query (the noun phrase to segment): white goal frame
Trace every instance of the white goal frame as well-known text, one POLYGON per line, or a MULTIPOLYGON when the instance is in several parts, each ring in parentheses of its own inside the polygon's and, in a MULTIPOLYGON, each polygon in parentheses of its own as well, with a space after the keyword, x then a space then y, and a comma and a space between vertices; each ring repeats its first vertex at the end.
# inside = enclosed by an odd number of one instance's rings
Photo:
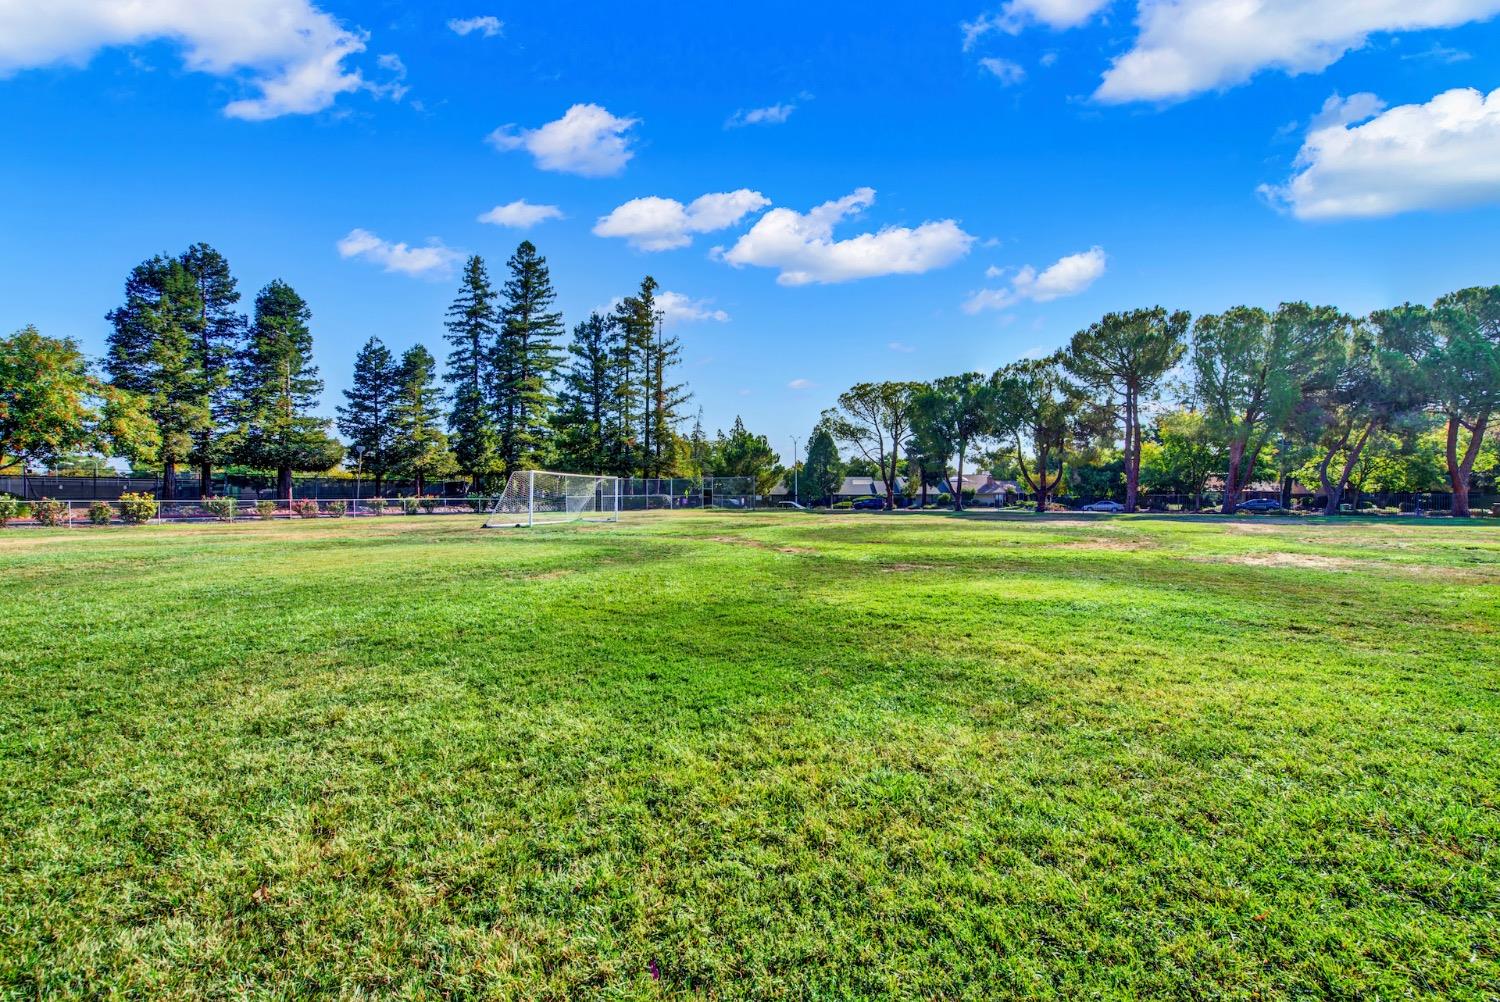
POLYGON ((503 491, 487 508, 486 528, 523 527, 581 521, 618 522, 621 506, 621 490, 619 477, 536 470, 512 472, 503 491))

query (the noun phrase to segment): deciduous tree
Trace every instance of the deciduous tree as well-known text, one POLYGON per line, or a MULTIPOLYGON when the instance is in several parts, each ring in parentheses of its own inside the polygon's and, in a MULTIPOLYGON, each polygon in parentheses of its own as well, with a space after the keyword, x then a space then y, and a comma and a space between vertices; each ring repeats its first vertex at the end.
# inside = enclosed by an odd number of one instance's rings
POLYGON ((824 413, 823 418, 834 438, 856 452, 876 470, 885 483, 887 503, 893 505, 898 461, 911 434, 914 400, 923 385, 909 380, 857 384, 839 396, 837 407, 824 413))

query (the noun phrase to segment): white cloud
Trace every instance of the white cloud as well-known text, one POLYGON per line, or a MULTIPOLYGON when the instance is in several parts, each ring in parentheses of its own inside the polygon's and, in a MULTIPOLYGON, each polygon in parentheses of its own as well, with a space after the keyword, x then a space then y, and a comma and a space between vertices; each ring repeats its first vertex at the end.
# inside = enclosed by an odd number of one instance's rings
POLYGON ((1137 0, 1139 34, 1132 48, 1114 61, 1094 96, 1108 103, 1175 100, 1244 83, 1258 71, 1270 68, 1293 74, 1320 72, 1351 51, 1365 47, 1372 33, 1441 28, 1489 18, 1500 12, 1500 0, 1227 0, 1137 0))
POLYGON ((787 383, 788 388, 794 390, 805 390, 815 388, 816 384, 810 380, 805 378, 795 378, 787 383))
POLYGON ((447 27, 453 32, 461 36, 467 36, 476 32, 487 38, 499 36, 503 33, 504 24, 502 20, 492 15, 486 15, 467 18, 452 18, 447 21, 447 27))
POLYGON ((338 95, 370 87, 345 61, 365 49, 366 35, 343 24, 307 0, 238 0, 232 3, 211 3, 200 0, 136 0, 129 2, 94 0, 0 1, 0 79, 22 70, 60 64, 82 66, 100 49, 169 40, 181 46, 184 65, 191 71, 241 80, 258 94, 230 102, 223 110, 228 117, 263 121, 283 115, 315 113, 329 107, 338 95))
POLYGON ((693 299, 684 294, 664 289, 656 295, 657 308, 663 315, 663 324, 670 326, 680 323, 710 321, 721 323, 728 322, 730 318, 726 311, 712 307, 712 300, 702 299, 693 299))
MULTIPOLYGON (((731 319, 726 311, 714 307, 712 299, 695 299, 685 294, 670 290, 659 290, 655 295, 656 311, 661 314, 664 325, 673 326, 683 323, 710 321, 724 323, 731 319)), ((593 311, 608 316, 623 303, 623 297, 616 297, 607 304, 593 311)))
POLYGON ((985 36, 996 31, 1014 35, 1030 24, 1040 24, 1056 30, 1072 28, 1084 24, 1114 0, 1008 0, 996 14, 982 14, 973 21, 961 23, 964 50, 969 51, 985 36))
POLYGON ((686 206, 674 199, 651 196, 629 200, 599 219, 593 229, 594 235, 625 238, 634 248, 649 251, 659 251, 683 247, 691 243, 692 234, 708 232, 732 226, 749 214, 770 204, 770 200, 757 191, 740 189, 730 192, 704 194, 686 206))
POLYGON ((489 141, 501 150, 523 149, 533 156, 537 168, 591 177, 611 176, 620 173, 634 154, 630 146, 632 137, 627 134, 640 120, 614 116, 601 106, 593 104, 575 104, 566 111, 562 118, 530 130, 519 130, 513 125, 503 126, 490 134, 489 141))
POLYGON ((1004 273, 1004 269, 991 265, 985 269, 985 277, 989 279, 996 279, 1001 277, 1004 273))
POLYGON ((889 350, 900 353, 911 353, 915 351, 915 347, 900 341, 894 340, 887 343, 889 350))
POLYGON ((1006 59, 991 57, 986 57, 979 60, 981 66, 1006 86, 1013 86, 1024 81, 1026 74, 1024 69, 1019 63, 1006 59))
POLYGON ((451 273, 453 266, 463 257, 460 253, 447 247, 433 237, 425 246, 412 247, 403 242, 391 243, 362 228, 355 228, 337 243, 337 248, 342 258, 363 258, 382 265, 385 271, 420 277, 442 277, 451 273))
POLYGON ((523 198, 502 205, 498 205, 477 217, 480 222, 515 228, 524 229, 551 219, 563 219, 564 215, 558 206, 553 205, 529 203, 523 198))
POLYGON ((778 103, 767 107, 738 111, 726 121, 725 128, 733 128, 751 125, 772 125, 785 123, 798 106, 792 103, 778 103))
POLYGON ((950 264, 967 253, 975 237, 965 233, 953 219, 924 223, 914 228, 890 227, 843 240, 833 239, 833 228, 837 222, 873 204, 876 191, 865 186, 840 199, 824 203, 803 214, 783 207, 770 210, 728 250, 717 254, 733 266, 752 265, 779 269, 778 283, 792 286, 813 283, 833 283, 893 274, 918 274, 950 264))
MULTIPOLYGON (((1046 302, 1082 293, 1103 275, 1106 269, 1107 258, 1102 248, 1096 246, 1086 251, 1066 256, 1039 273, 1030 265, 1022 267, 1013 275, 1007 288, 981 290, 970 295, 961 308, 967 313, 974 314, 989 309, 1004 309, 1023 301, 1046 302)), ((996 269, 991 269, 985 274, 989 275, 996 269)))
POLYGON ((1500 201, 1500 88, 1486 95, 1474 89, 1454 89, 1438 95, 1425 104, 1405 105, 1388 109, 1371 94, 1331 98, 1314 120, 1297 157, 1293 176, 1282 185, 1260 187, 1261 194, 1301 219, 1369 218, 1425 209, 1445 209, 1500 201))

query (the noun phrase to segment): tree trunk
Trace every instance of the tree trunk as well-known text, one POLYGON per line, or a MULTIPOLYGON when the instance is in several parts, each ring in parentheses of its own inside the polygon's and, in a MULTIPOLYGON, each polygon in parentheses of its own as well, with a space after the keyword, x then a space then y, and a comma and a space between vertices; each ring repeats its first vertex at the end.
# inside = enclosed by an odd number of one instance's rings
POLYGON ((383 474, 377 473, 373 476, 373 497, 377 497, 381 496, 383 483, 383 474))
POLYGON ((422 474, 419 470, 415 475, 415 495, 419 497, 423 494, 424 486, 424 479, 422 474))
POLYGON ((1126 397, 1125 428, 1125 452, 1124 459, 1126 483, 1125 506, 1126 512, 1133 513, 1137 511, 1140 455, 1139 430, 1139 420, 1134 392, 1128 391, 1126 397))
POLYGON ((289 465, 280 465, 277 471, 277 485, 278 496, 290 503, 293 498, 293 490, 292 471, 289 465))
POLYGON ((211 463, 205 461, 200 464, 199 470, 200 488, 200 497, 205 498, 213 497, 213 488, 212 467, 211 463))
POLYGON ((962 447, 958 450, 957 479, 955 496, 955 510, 960 512, 963 511, 964 466, 964 451, 962 447))
POLYGON ((1458 436, 1461 427, 1466 427, 1457 414, 1450 414, 1447 428, 1446 457, 1452 494, 1451 513, 1453 517, 1469 517, 1471 513, 1468 500, 1469 488, 1468 479, 1481 447, 1489 416, 1486 412, 1477 416, 1472 428, 1470 442, 1461 459, 1457 454, 1458 436))
POLYGON ((1239 467, 1244 456, 1246 443, 1236 440, 1231 443, 1226 474, 1224 494, 1221 507, 1221 514, 1233 514, 1241 488, 1239 467))
POLYGON ((165 459, 163 466, 161 498, 168 501, 175 500, 177 496, 176 474, 177 470, 175 461, 165 459))

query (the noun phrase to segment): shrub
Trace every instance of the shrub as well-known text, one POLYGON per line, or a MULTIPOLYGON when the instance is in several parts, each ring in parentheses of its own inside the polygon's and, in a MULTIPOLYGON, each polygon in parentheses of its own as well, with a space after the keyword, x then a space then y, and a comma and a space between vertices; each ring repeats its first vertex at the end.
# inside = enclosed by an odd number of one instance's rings
POLYGON ((386 498, 372 498, 360 503, 371 515, 383 515, 387 504, 386 498))
POLYGON ((472 511, 479 513, 483 512, 485 505, 485 498, 479 495, 473 494, 466 495, 465 501, 472 511))
POLYGON ((25 512, 25 506, 19 501, 12 497, 0 496, 0 527, 4 527, 11 520, 21 517, 25 512))
POLYGON ((203 503, 204 507, 221 522, 233 522, 238 515, 238 503, 236 499, 231 497, 220 496, 205 499, 203 503))
POLYGON ((53 527, 68 520, 69 514, 69 509, 66 503, 51 499, 43 498, 32 505, 32 515, 37 524, 44 526, 53 527))
POLYGON ((832 506, 833 509, 852 509, 853 503, 854 502, 847 500, 836 501, 832 506))
POLYGON ((87 517, 91 524, 98 526, 109 525, 113 517, 113 510, 107 502, 95 500, 87 508, 87 517))
POLYGON ((275 516, 278 507, 276 502, 271 500, 256 500, 254 507, 257 517, 264 519, 269 519, 275 516))
POLYGON ((416 515, 420 509, 418 497, 404 496, 399 499, 400 506, 403 512, 408 515, 416 515))
POLYGON ((938 506, 948 506, 952 504, 953 500, 951 494, 947 492, 943 492, 938 495, 937 502, 938 506))
POLYGON ((318 502, 312 498, 292 501, 291 509, 298 517, 306 519, 317 518, 321 512, 318 502))
POLYGON ((342 500, 336 500, 328 503, 327 507, 327 511, 333 518, 342 518, 346 514, 347 508, 346 502, 342 500))
POLYGON ((120 499, 120 512, 122 520, 127 524, 142 524, 149 521, 157 515, 157 502, 151 495, 143 493, 124 493, 120 499))
POLYGON ((421 508, 428 514, 432 514, 439 505, 439 499, 429 495, 424 495, 419 500, 421 508))

